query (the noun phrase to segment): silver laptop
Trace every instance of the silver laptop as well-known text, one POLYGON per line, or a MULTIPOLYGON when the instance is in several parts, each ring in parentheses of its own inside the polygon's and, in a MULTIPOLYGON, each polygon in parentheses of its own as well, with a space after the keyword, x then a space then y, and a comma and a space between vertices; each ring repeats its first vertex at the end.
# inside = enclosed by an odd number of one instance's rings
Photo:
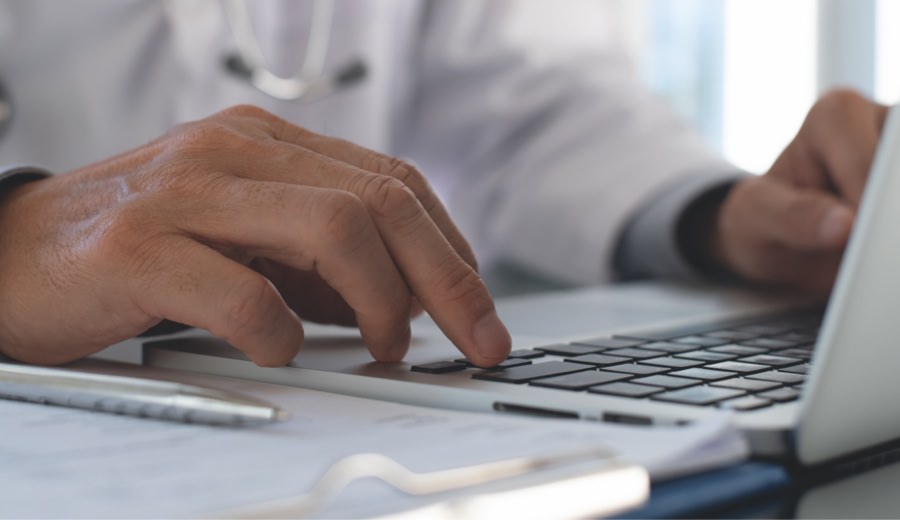
POLYGON ((854 230, 828 308, 817 308, 788 297, 756 294, 728 288, 688 287, 651 283, 544 294, 498 301, 498 309, 514 336, 514 352, 501 368, 486 370, 471 366, 427 318, 415 321, 413 345, 404 363, 374 364, 356 332, 333 327, 307 327, 307 341, 292 364, 282 368, 258 368, 225 342, 196 331, 144 343, 145 363, 208 372, 421 405, 654 425, 688 422, 724 408, 734 410, 736 423, 746 432, 756 455, 796 457, 802 464, 813 465, 900 439, 900 242, 897 237, 900 208, 900 108, 889 114, 854 230))

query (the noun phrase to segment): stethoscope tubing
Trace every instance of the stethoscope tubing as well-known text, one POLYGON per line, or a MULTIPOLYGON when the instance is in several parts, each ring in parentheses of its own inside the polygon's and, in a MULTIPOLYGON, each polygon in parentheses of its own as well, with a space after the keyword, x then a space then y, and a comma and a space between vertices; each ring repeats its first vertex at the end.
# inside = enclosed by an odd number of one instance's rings
POLYGON ((14 113, 13 104, 9 91, 4 83, 0 80, 0 137, 2 137, 8 130, 12 122, 14 113))
MULTIPOLYGON (((259 42, 252 29, 251 21, 244 0, 224 0, 223 4, 238 48, 237 52, 226 57, 223 64, 228 73, 249 83, 258 90, 275 99, 308 102, 317 101, 338 91, 361 81, 368 75, 368 68, 363 60, 357 59, 331 73, 324 72, 324 63, 333 23, 333 8, 330 0, 314 0, 312 26, 307 51, 299 75, 292 77, 279 77, 263 65, 259 42)), ((0 79, 0 139, 8 132, 14 118, 14 105, 11 93, 4 82, 0 79)))

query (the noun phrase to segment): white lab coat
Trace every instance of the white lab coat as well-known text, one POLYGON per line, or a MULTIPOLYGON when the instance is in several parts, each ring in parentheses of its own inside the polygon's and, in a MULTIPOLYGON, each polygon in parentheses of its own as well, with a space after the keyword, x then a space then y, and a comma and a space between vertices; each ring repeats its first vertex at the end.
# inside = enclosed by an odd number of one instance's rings
MULTIPOLYGON (((336 68, 362 56, 370 72, 366 81, 315 104, 275 101, 223 70, 223 56, 234 49, 233 36, 216 0, 0 0, 0 75, 14 100, 15 118, 9 132, 0 141, 0 164, 33 164, 61 173, 142 144, 182 121, 200 118, 240 102, 258 105, 318 132, 342 137, 374 149, 408 158, 418 164, 436 187, 484 263, 506 260, 568 282, 589 283, 610 279, 612 252, 624 224, 642 207, 686 173, 715 174, 732 171, 640 86, 617 40, 614 20, 598 0, 337 0, 327 68, 336 68)), ((303 0, 252 0, 247 2, 270 70, 286 76, 296 72, 306 44, 311 3, 303 0)))

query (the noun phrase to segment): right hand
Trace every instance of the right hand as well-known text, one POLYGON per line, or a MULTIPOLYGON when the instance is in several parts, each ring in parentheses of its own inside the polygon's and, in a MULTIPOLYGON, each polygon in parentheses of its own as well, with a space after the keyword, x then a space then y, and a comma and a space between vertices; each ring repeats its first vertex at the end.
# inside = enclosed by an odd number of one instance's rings
POLYGON ((710 240, 712 253, 722 266, 753 283, 791 288, 824 300, 831 291, 860 203, 888 109, 849 90, 835 90, 823 96, 812 108, 796 136, 776 160, 765 175, 745 179, 734 187, 722 205, 710 240))
POLYGON ((510 348, 510 336, 498 318, 491 297, 477 273, 474 254, 421 174, 407 163, 296 127, 262 110, 247 106, 229 109, 201 121, 181 125, 151 144, 66 174, 20 186, 0 203, 0 351, 21 361, 45 364, 71 361, 131 337, 166 319, 199 327, 225 339, 261 366, 277 366, 291 361, 304 339, 300 318, 358 327, 375 360, 400 361, 410 342, 409 319, 421 305, 462 352, 478 365, 490 366, 504 359, 510 348))

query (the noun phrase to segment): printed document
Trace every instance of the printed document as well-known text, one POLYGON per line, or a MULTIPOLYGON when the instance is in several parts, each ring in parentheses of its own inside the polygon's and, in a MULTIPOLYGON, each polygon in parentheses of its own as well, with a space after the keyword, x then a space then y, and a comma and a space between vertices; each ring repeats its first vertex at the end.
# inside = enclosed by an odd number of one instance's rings
MULTIPOLYGON (((746 456, 746 445, 729 424, 727 416, 685 427, 651 428, 557 419, 537 419, 498 414, 478 414, 417 407, 228 378, 164 370, 102 364, 108 373, 167 379, 244 393, 271 402, 292 414, 289 421, 251 428, 229 428, 168 422, 64 408, 0 400, 0 517, 198 517, 304 494, 330 466, 345 457, 360 453, 380 453, 419 473, 517 457, 568 451, 580 447, 603 447, 647 468, 653 476, 661 476, 735 462, 746 456)), ((381 511, 403 506, 404 495, 380 483, 363 480, 348 487, 321 516, 355 516, 378 505, 381 511)))

